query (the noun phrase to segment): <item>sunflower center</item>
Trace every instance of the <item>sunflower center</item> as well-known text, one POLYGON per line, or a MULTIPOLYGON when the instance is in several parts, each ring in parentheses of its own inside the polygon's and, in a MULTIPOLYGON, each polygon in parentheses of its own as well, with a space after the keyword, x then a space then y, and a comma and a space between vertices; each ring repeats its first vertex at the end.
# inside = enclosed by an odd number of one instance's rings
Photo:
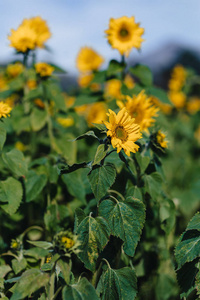
POLYGON ((122 28, 119 33, 120 33, 120 36, 123 37, 127 37, 129 34, 128 30, 126 28, 122 28))
POLYGON ((123 126, 117 126, 115 130, 116 137, 122 140, 123 141, 125 141, 127 139, 128 135, 126 131, 125 131, 123 126))

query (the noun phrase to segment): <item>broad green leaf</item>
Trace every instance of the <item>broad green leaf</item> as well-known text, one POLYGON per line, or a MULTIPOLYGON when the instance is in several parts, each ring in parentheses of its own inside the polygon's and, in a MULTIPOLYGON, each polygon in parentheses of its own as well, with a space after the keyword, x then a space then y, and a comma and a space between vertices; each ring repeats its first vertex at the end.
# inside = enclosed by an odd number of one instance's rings
POLYGON ((132 67, 130 68, 130 72, 139 79, 142 85, 147 86, 151 86, 153 83, 153 78, 151 70, 147 66, 138 64, 134 67, 132 67))
POLYGON ((46 250, 42 248, 37 247, 33 247, 33 248, 26 250, 24 250, 24 255, 26 258, 28 262, 29 258, 33 258, 37 260, 41 259, 43 257, 47 256, 49 254, 49 250, 46 250))
POLYGON ((77 208, 75 211, 75 220, 74 227, 74 231, 76 234, 79 224, 85 219, 86 215, 85 212, 80 208, 77 208))
POLYGON ((75 102, 73 106, 81 106, 81 105, 93 103, 98 101, 99 99, 99 95, 92 95, 88 93, 89 94, 81 94, 77 96, 75 102))
POLYGON ((89 131, 79 136, 73 140, 71 141, 74 141, 82 139, 86 137, 93 137, 99 140, 99 138, 95 135, 94 131, 89 131))
POLYGON ((197 291, 197 295, 200 295, 200 270, 199 270, 196 276, 195 286, 197 291))
POLYGON ((138 151, 135 155, 137 161, 140 167, 141 174, 142 173, 144 173, 146 169, 149 164, 150 160, 150 157, 146 156, 142 156, 138 151))
POLYGON ((13 91, 18 91, 22 89, 23 89, 24 85, 24 81, 22 77, 20 77, 20 76, 12 80, 9 84, 10 89, 13 91))
POLYGON ((175 224, 176 218, 176 208, 174 202, 171 200, 166 198, 160 202, 160 217, 161 223, 162 221, 161 228, 168 234, 169 234, 173 228, 175 224))
POLYGON ((48 115, 47 111, 42 109, 39 109, 35 107, 32 111, 30 116, 30 120, 31 126, 33 130, 34 131, 38 131, 44 127, 47 121, 48 115))
POLYGON ((166 92, 163 89, 154 87, 149 87, 145 89, 145 92, 149 95, 155 96, 157 98, 162 102, 167 104, 171 104, 171 103, 168 97, 166 92))
POLYGON ((187 227, 187 230, 200 230, 200 214, 198 211, 195 216, 191 219, 187 227))
POLYGON ((123 248, 126 254, 130 256, 134 256, 135 249, 140 238, 141 232, 144 224, 145 218, 145 206, 140 200, 129 197, 125 200, 127 201, 122 202, 110 200, 103 200, 99 207, 99 215, 106 219, 108 223, 112 233, 112 235, 119 237, 120 239, 124 241, 123 248))
POLYGON ((102 300, 134 300, 136 296, 137 292, 137 280, 136 276, 135 271, 131 269, 128 267, 123 267, 125 268, 115 270, 115 269, 108 268, 104 274, 101 276, 103 276, 102 281, 102 300))
POLYGON ((26 241, 33 245, 37 247, 39 247, 45 249, 49 249, 53 247, 53 244, 49 242, 43 241, 30 241, 28 240, 26 241))
POLYGON ((77 148, 77 143, 73 143, 74 135, 73 135, 70 133, 65 133, 67 134, 62 134, 62 136, 58 138, 55 139, 54 143, 56 144, 56 148, 55 150, 66 159, 68 164, 74 164, 75 160, 76 162, 77 148))
POLYGON ((35 199, 41 192, 45 186, 47 182, 47 176, 44 174, 38 174, 34 171, 32 170, 30 171, 29 171, 26 178, 25 179, 26 197, 26 202, 29 202, 35 199))
POLYGON ((115 166, 111 163, 106 163, 106 164, 102 166, 98 166, 91 171, 88 175, 88 178, 91 185, 92 190, 95 196, 98 201, 103 197, 106 195, 108 189, 111 187, 115 180, 116 176, 116 171, 115 166))
POLYGON ((81 280, 76 284, 71 285, 69 286, 65 286, 62 293, 63 300, 99 300, 94 287, 89 282, 86 278, 81 278, 81 280))
POLYGON ((41 85, 40 85, 36 88, 31 90, 25 95, 24 99, 25 101, 28 100, 34 99, 42 97, 43 93, 43 90, 41 85))
POLYGON ((25 258, 20 259, 22 260, 14 259, 12 261, 12 267, 15 273, 16 274, 17 274, 26 268, 27 264, 27 262, 25 258))
POLYGON ((123 63, 121 63, 115 60, 111 60, 108 66, 107 71, 107 76, 111 76, 121 72, 124 70, 125 66, 125 64, 123 63))
POLYGON ((27 164, 25 160, 24 156, 22 152, 16 149, 12 149, 12 150, 6 153, 3 153, 2 156, 3 160, 6 165, 12 172, 18 176, 22 176, 26 175, 27 171, 27 164))
POLYGON ((94 218, 90 216, 87 216, 79 225, 77 231, 77 235, 79 236, 79 240, 81 244, 80 247, 81 252, 77 254, 79 255, 78 256, 85 265, 86 268, 92 271, 94 271, 97 258, 98 258, 99 254, 103 249, 106 245, 108 241, 110 233, 110 230, 107 223, 104 218, 100 217, 94 218))
POLYGON ((0 278, 4 278, 6 275, 8 273, 12 270, 10 266, 8 265, 1 265, 0 268, 0 278))
MULTIPOLYGON (((44 216, 44 219, 45 225, 47 229, 48 230, 52 232, 58 232, 61 228, 59 227, 63 225, 60 224, 64 223, 66 227, 69 222, 70 218, 70 214, 69 210, 66 205, 59 205, 55 202, 48 206, 47 211, 44 216)), ((72 202, 74 202, 73 200, 72 202)))
POLYGON ((86 195, 85 191, 85 187, 81 177, 81 170, 77 170, 76 172, 73 172, 69 174, 65 174, 61 176, 62 180, 65 184, 70 194, 78 199, 84 203, 82 204, 87 204, 86 201, 85 197, 86 195))
POLYGON ((67 261, 67 259, 66 261, 64 257, 60 259, 57 262, 57 264, 61 271, 66 283, 69 284, 70 282, 70 278, 72 265, 72 261, 70 260, 67 261))
POLYGON ((103 124, 92 123, 98 130, 102 131, 106 131, 107 129, 105 125, 103 124))
POLYGON ((107 150, 105 150, 105 146, 104 144, 100 144, 97 149, 94 159, 93 164, 91 165, 99 164, 101 161, 106 155, 107 154, 107 150))
POLYGON ((30 297, 32 293, 33 293, 42 287, 46 286, 49 280, 49 275, 46 273, 44 273, 37 269, 31 269, 24 272, 15 286, 13 293, 13 294, 10 299, 11 300, 19 300, 23 299, 28 296, 30 297))
POLYGON ((67 111, 66 110, 65 100, 63 95, 58 85, 59 84, 46 82, 44 85, 45 86, 46 96, 49 100, 54 101, 55 105, 56 108, 63 111, 67 111))
POLYGON ((4 209, 7 213, 11 215, 14 214, 17 210, 21 202, 23 194, 23 191, 21 183, 17 180, 11 177, 10 177, 5 180, 6 181, 1 181, 0 184, 0 202, 3 202, 3 204, 1 204, 2 209, 4 209))
POLYGON ((144 176, 145 184, 146 191, 150 194, 154 201, 157 197, 160 192, 161 188, 162 178, 159 172, 154 172, 149 175, 145 174, 147 175, 144 176))
POLYGON ((102 71, 96 71, 94 74, 94 76, 91 82, 92 83, 97 83, 104 84, 104 83, 106 79, 106 70, 102 71))
POLYGON ((0 150, 2 150, 5 142, 6 140, 6 130, 2 124, 0 124, 0 150))

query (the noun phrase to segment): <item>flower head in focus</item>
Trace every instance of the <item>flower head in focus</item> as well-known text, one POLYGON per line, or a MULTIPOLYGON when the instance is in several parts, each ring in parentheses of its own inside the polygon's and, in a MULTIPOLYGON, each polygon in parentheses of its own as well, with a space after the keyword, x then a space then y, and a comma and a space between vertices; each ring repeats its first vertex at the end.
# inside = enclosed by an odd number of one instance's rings
POLYGON ((107 136, 111 138, 111 143, 113 147, 113 148, 117 148, 117 153, 118 153, 123 149, 125 153, 129 156, 130 156, 130 151, 134 153, 138 151, 139 147, 135 142, 142 137, 141 133, 140 132, 140 127, 139 125, 135 123, 135 119, 130 116, 127 111, 125 107, 124 107, 117 114, 113 111, 109 109, 109 113, 107 114, 109 118, 109 121, 104 121, 104 123, 108 130, 107 132, 107 136))
POLYGON ((131 117, 135 118, 135 122, 140 125, 140 130, 149 133, 149 132, 148 128, 154 125, 155 121, 154 117, 156 117, 159 110, 160 109, 156 107, 151 100, 151 97, 148 97, 145 93, 143 89, 138 95, 133 95, 133 97, 127 96, 126 97, 126 101, 127 102, 117 101, 117 105, 121 108, 125 107, 130 115, 131 115, 131 117))
POLYGON ((81 72, 87 72, 94 71, 100 68, 100 67, 104 61, 104 58, 96 52, 96 51, 89 47, 82 47, 79 52, 77 56, 76 63, 77 69, 81 72))
POLYGON ((140 23, 135 23, 135 18, 133 17, 127 18, 129 17, 124 16, 122 17, 116 19, 112 18, 111 17, 109 24, 109 28, 104 32, 108 35, 107 36, 108 41, 112 48, 116 49, 121 53, 119 54, 128 56, 133 47, 134 48, 140 49, 141 45, 141 43, 145 40, 140 37, 142 36, 144 32, 144 28, 140 28, 140 23))

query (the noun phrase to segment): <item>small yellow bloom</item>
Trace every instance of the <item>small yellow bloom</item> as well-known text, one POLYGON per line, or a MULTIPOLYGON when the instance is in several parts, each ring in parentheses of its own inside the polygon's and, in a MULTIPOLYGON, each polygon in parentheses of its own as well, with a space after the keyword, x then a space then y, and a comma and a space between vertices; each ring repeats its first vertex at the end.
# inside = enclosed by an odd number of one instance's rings
POLYGON ((167 143, 169 142, 165 140, 166 136, 166 135, 159 130, 157 133, 156 138, 158 144, 163 148, 167 148, 167 143))
POLYGON ((34 99, 34 101, 35 105, 39 107, 40 108, 44 109, 45 108, 45 104, 44 103, 40 98, 38 98, 34 99))
POLYGON ((15 148, 23 152, 26 150, 26 147, 22 142, 18 141, 15 143, 15 148))
POLYGON ((149 133, 149 132, 148 128, 154 125, 155 121, 154 117, 156 117, 159 110, 159 108, 155 107, 151 99, 151 97, 148 97, 145 93, 143 89, 137 96, 133 95, 132 99, 130 96, 126 96, 126 101, 125 103, 121 101, 117 101, 117 105, 121 108, 125 107, 130 115, 131 115, 131 117, 135 118, 135 122, 140 125, 140 130, 149 133))
POLYGON ((109 113, 107 114, 109 117, 109 123, 108 121, 104 121, 104 123, 107 128, 108 129, 107 134, 111 139, 111 143, 113 147, 113 148, 117 148, 117 153, 118 153, 123 149, 125 153, 129 156, 130 156, 130 151, 134 153, 138 151, 139 147, 135 142, 142 137, 141 133, 140 132, 140 127, 139 125, 135 123, 135 119, 130 116, 127 111, 125 107, 119 111, 117 115, 116 116, 115 112, 109 109, 109 113))
POLYGON ((64 127, 69 127, 73 125, 74 125, 74 119, 71 117, 66 118, 58 117, 57 120, 58 123, 64 127))
POLYGON ((27 81, 27 85, 30 90, 35 89, 37 86, 37 81, 34 79, 30 79, 27 81))
POLYGON ((120 80, 118 79, 111 79, 107 81, 105 85, 105 96, 108 100, 111 99, 111 100, 114 99, 122 99, 124 97, 121 92, 121 88, 122 84, 120 80))
POLYGON ((8 89, 9 88, 7 82, 7 81, 0 73, 0 90, 3 91, 8 89))
POLYGON ((130 76, 132 75, 127 74, 125 77, 124 82, 126 86, 130 89, 133 89, 135 85, 134 79, 130 76))
POLYGON ((8 116, 10 116, 10 113, 12 109, 10 106, 2 101, 0 103, 0 118, 4 117, 5 118, 8 116))
POLYGON ((74 243, 75 242, 71 239, 65 236, 64 235, 61 239, 61 243, 63 243, 65 248, 68 249, 72 247, 73 247, 74 243))
POLYGON ((191 114, 194 114, 200 110, 200 98, 194 97, 192 98, 191 98, 187 104, 186 109, 187 107, 187 111, 191 114))
POLYGON ((15 104, 19 99, 19 95, 15 94, 11 94, 13 95, 10 95, 10 97, 7 97, 4 101, 4 103, 8 104, 9 106, 13 108, 15 105, 15 104))
POLYGON ((93 71, 94 71, 100 68, 100 67, 104 61, 103 57, 101 56, 95 51, 92 48, 88 47, 85 47, 81 48, 77 56, 76 63, 77 69, 82 72, 93 71))
POLYGON ((79 77, 78 78, 78 83, 80 87, 85 88, 89 87, 92 91, 98 91, 100 89, 100 85, 96 83, 91 83, 92 79, 93 81, 94 75, 95 74, 89 73, 81 73, 79 77))
POLYGON ((72 107, 75 102, 75 97, 67 95, 66 93, 63 93, 66 107, 68 108, 72 107))
POLYGON ((106 116, 107 110, 107 106, 102 102, 98 102, 88 105, 88 107, 86 115, 86 120, 88 124, 88 126, 93 126, 92 123, 103 123, 107 118, 107 114, 106 116))
POLYGON ((138 50, 141 46, 141 43, 145 40, 140 37, 142 36, 144 32, 144 28, 139 27, 141 23, 135 23, 135 18, 133 17, 127 18, 129 17, 124 16, 116 19, 112 18, 111 17, 109 24, 109 29, 104 32, 107 34, 108 43, 109 42, 112 48, 117 49, 120 53, 122 55, 126 54, 124 55, 128 56, 132 48, 137 48, 138 50))
POLYGON ((20 242, 17 240, 13 239, 12 238, 10 247, 15 250, 17 250, 20 246, 20 242))
POLYGON ((169 91, 168 94, 168 96, 170 100, 174 105, 177 109, 183 108, 185 106, 186 100, 186 96, 183 92, 179 91, 178 92, 174 91, 169 91))
POLYGON ((23 72, 24 68, 23 64, 22 64, 19 62, 18 62, 14 64, 9 64, 7 67, 6 71, 9 76, 13 78, 17 77, 19 75, 23 72))
POLYGON ((184 85, 184 84, 186 80, 187 73, 185 69, 182 65, 176 65, 172 71, 171 78, 169 82, 169 90, 172 91, 177 92, 181 90, 184 85))
POLYGON ((55 68, 50 65, 44 62, 39 62, 35 64, 36 73, 38 74, 42 77, 46 77, 51 76, 52 72, 53 74, 54 69, 55 68))

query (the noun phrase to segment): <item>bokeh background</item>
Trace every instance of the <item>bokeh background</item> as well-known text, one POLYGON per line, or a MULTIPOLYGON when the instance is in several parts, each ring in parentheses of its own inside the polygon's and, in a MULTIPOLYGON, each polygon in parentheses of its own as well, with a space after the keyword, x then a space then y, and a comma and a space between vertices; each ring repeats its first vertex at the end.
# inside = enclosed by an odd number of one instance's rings
POLYGON ((0 43, 1 47, 0 52, 0 63, 1 65, 17 58, 14 54, 14 50, 9 47, 9 41, 7 38, 11 28, 16 29, 24 18, 28 18, 39 15, 46 20, 52 33, 52 38, 46 43, 52 51, 39 50, 38 59, 41 60, 54 63, 60 66, 72 76, 76 76, 78 73, 75 62, 78 51, 83 46, 88 46, 92 47, 105 57, 105 67, 111 58, 119 59, 118 50, 112 50, 105 37, 104 32, 108 27, 110 17, 116 18, 125 15, 129 17, 135 16, 136 22, 140 22, 145 29, 144 40, 141 51, 133 50, 129 59, 134 62, 141 62, 150 66, 155 73, 162 68, 170 67, 180 54, 180 51, 188 51, 198 58, 200 53, 200 38, 199 34, 200 24, 200 0, 120 0, 58 0, 2 0, 0 3, 1 16, 0 21, 0 43))

